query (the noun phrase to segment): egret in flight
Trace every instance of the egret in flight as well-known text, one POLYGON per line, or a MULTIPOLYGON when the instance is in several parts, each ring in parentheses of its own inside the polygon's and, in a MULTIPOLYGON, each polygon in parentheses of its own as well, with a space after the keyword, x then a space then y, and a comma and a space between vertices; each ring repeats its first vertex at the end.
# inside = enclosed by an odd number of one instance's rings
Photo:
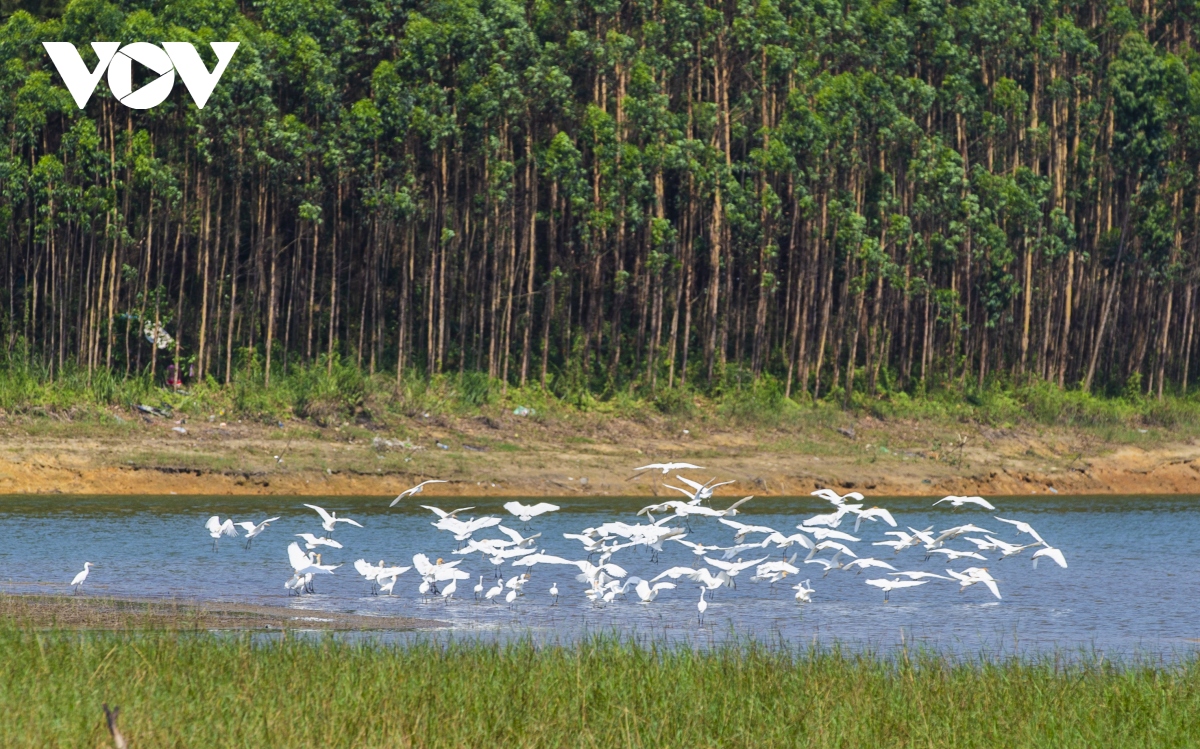
POLYGON ((389 507, 393 507, 407 497, 421 493, 426 485, 438 483, 448 483, 448 481, 442 480, 432 479, 424 481, 417 485, 402 492, 390 503, 389 507))
POLYGON ((1068 566, 1062 551, 1053 547, 1047 546, 1033 553, 1032 558, 1032 564, 1033 568, 1037 568, 1039 558, 1044 557, 1048 557, 1061 567, 1066 568, 1068 566))
POLYGON ((975 504, 986 510, 992 511, 996 508, 986 500, 981 497, 975 496, 962 496, 950 495, 939 500, 934 503, 935 506, 943 502, 950 502, 952 507, 956 508, 966 504, 975 504))
POLYGON ((533 505, 525 505, 516 501, 511 501, 504 504, 503 508, 519 519, 523 522, 527 523, 533 518, 548 512, 553 512, 561 509, 559 506, 543 502, 533 505))
POLYGON ((223 536, 237 537, 238 535, 234 522, 231 518, 226 520, 222 523, 218 516, 214 515, 207 520, 204 526, 209 532, 213 540, 213 550, 216 551, 218 546, 218 540, 223 536))
POLYGON ((271 523, 280 519, 279 517, 271 517, 257 524, 249 521, 245 521, 234 524, 241 527, 245 530, 245 548, 249 549, 254 538, 261 534, 271 523))
POLYGON ((330 513, 318 506, 310 504, 303 505, 316 511, 322 520, 322 527, 326 532, 331 534, 334 530, 337 523, 346 523, 360 528, 363 527, 359 522, 348 518, 338 518, 336 512, 330 513))
POLYGON ((94 565, 90 562, 85 562, 84 569, 75 576, 71 582, 71 585, 74 589, 74 593, 78 593, 89 574, 90 570, 94 565))
POLYGON ((295 535, 304 539, 306 549, 312 550, 320 546, 327 546, 338 549, 343 548, 342 544, 329 538, 317 537, 310 533, 300 533, 295 535))
POLYGON ((865 583, 882 589, 884 593, 884 602, 890 601, 890 592, 895 589, 908 588, 926 584, 929 580, 908 580, 886 579, 881 578, 879 579, 867 579, 865 583))
POLYGON ((1006 519, 996 516, 996 520, 1013 525, 1019 533, 1031 535, 1038 543, 1045 544, 1045 542, 1039 534, 1027 522, 1006 519))

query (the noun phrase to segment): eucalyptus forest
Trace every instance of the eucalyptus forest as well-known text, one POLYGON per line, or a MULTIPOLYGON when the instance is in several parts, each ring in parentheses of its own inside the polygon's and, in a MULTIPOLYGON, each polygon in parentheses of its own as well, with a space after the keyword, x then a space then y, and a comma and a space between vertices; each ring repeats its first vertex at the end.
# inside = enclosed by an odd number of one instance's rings
POLYGON ((47 376, 186 377, 220 386, 252 373, 266 387, 296 368, 353 366, 378 378, 482 373, 505 386, 652 393, 769 380, 793 400, 1030 380, 1095 392, 1186 393, 1195 376, 1200 178, 1200 87, 1191 2, 1069 0, 218 0, 76 0, 58 5, 5 1, 0 31, 0 322, 6 366, 36 367, 47 376), (72 41, 90 68, 97 63, 90 42, 192 41, 212 68, 211 41, 241 42, 208 103, 200 110, 180 87, 159 107, 134 111, 114 100, 103 79, 84 110, 76 105, 41 44, 72 41))

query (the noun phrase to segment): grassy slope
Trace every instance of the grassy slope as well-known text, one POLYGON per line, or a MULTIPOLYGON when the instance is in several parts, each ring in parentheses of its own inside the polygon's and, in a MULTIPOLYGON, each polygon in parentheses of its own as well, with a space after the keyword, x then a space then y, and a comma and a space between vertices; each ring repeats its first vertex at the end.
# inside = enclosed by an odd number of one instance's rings
POLYGON ((135 746, 374 747, 427 746, 764 746, 1129 747, 1193 745, 1200 708, 1200 664, 1194 661, 1173 667, 1120 669, 1096 662, 1068 667, 1051 661, 955 664, 933 657, 892 660, 830 652, 815 654, 746 645, 703 652, 595 640, 574 646, 536 648, 529 645, 440 644, 430 641, 399 648, 311 639, 255 644, 249 637, 178 633, 86 634, 16 629, 10 621, 0 628, 0 744, 9 747, 104 745, 101 702, 122 706, 122 727, 135 746))
POLYGON ((662 458, 688 458, 737 477, 758 493, 807 492, 815 485, 833 484, 904 493, 936 491, 1016 493, 1057 484, 1066 491, 1195 491, 1197 448, 1189 444, 1200 435, 1200 401, 1171 395, 1162 402, 1133 393, 1103 398, 1041 384, 970 392, 945 390, 919 396, 888 392, 877 397, 801 403, 784 398, 778 383, 767 380, 709 391, 660 391, 657 396, 619 391, 598 399, 585 392, 550 393, 535 387, 507 389, 478 375, 408 378, 397 385, 394 378, 336 366, 331 375, 323 368, 295 370, 266 388, 250 377, 226 387, 204 382, 179 393, 152 387, 148 380, 72 375, 50 382, 20 370, 0 368, 0 454, 13 470, 0 470, 0 492, 48 491, 188 493, 207 490, 179 478, 82 473, 97 468, 143 468, 225 474, 232 477, 211 491, 386 494, 398 483, 430 475, 454 479, 459 493, 477 485, 510 493, 569 494, 578 491, 577 477, 590 477, 589 492, 647 492, 646 485, 625 482, 630 466, 662 458), (144 415, 133 408, 140 403, 163 409, 170 417, 144 415), (1109 465, 1103 460, 1123 450, 1130 454, 1109 465), (519 406, 532 407, 533 415, 513 416, 519 406), (1152 469, 1173 466, 1164 477, 1152 469))

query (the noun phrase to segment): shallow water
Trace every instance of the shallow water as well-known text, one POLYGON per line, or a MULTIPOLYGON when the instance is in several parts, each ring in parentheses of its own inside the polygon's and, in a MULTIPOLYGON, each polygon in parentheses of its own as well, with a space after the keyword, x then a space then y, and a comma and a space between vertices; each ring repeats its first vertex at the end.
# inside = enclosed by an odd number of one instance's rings
MULTIPOLYGON (((487 637, 532 636, 540 640, 568 641, 590 631, 708 643, 741 637, 798 644, 842 644, 883 648, 911 642, 960 654, 1027 654, 1060 650, 1172 658, 1193 651, 1200 637, 1193 596, 1200 578, 1200 497, 991 497, 998 511, 932 508, 928 499, 868 498, 892 511, 900 525, 940 530, 970 521, 1015 544, 1029 540, 991 515, 1027 520, 1051 544, 1063 550, 1070 566, 1063 570, 1046 558, 1032 570, 1029 553, 1001 561, 988 552, 989 562, 926 560, 920 548, 899 553, 869 544, 891 529, 880 522, 862 524, 855 553, 884 560, 903 570, 943 571, 985 565, 999 581, 1002 601, 977 584, 960 594, 957 583, 939 580, 893 593, 889 604, 865 579, 884 576, 879 569, 857 574, 798 564, 815 589, 812 604, 797 604, 788 581, 774 585, 749 582, 753 569, 739 575, 737 589, 722 588, 711 600, 702 625, 697 619, 698 586, 685 581, 646 606, 633 595, 598 608, 587 600, 571 566, 538 565, 517 605, 475 603, 471 590, 481 574, 490 588, 494 569, 476 553, 459 566, 472 573, 451 601, 422 599, 415 570, 400 577, 393 596, 370 596, 368 584, 352 569, 355 558, 409 565, 415 552, 452 560, 456 541, 429 524, 437 518, 414 503, 389 510, 387 498, 21 496, 0 497, 0 525, 6 542, 0 552, 0 589, 8 592, 69 593, 68 582, 87 560, 97 564, 83 591, 91 595, 179 598, 290 606, 300 611, 412 616, 443 621, 453 633, 487 637), (302 505, 308 502, 363 522, 362 529, 340 525, 335 534, 344 550, 324 549, 324 563, 345 563, 334 575, 317 579, 316 594, 289 598, 282 584, 291 574, 285 547, 301 532, 323 534, 316 514, 302 505), (223 539, 215 553, 203 523, 212 513, 256 522, 274 514, 282 516, 246 550, 239 539, 223 539), (562 595, 555 606, 547 590, 556 582, 562 595)), ((613 519, 635 524, 643 498, 563 498, 561 511, 536 518, 529 524, 547 553, 583 560, 580 543, 561 537, 613 519)), ((807 497, 752 499, 735 520, 776 528, 788 534, 804 517, 829 511, 829 504, 807 497)), ((692 566, 692 550, 668 541, 657 563, 642 549, 619 550, 611 561, 647 580, 672 565, 692 566)), ((417 499, 448 509, 474 504, 472 515, 499 514, 507 527, 520 530, 523 524, 503 511, 504 498, 417 499)), ((733 530, 711 518, 693 518, 689 540, 730 546, 733 530)), ((778 551, 743 552, 744 559, 779 555, 778 551)), ((959 539, 947 546, 968 551, 973 546, 959 539)), ((493 527, 476 538, 502 537, 493 527)), ((528 568, 504 568, 506 578, 528 568)), ((853 532, 853 517, 838 529, 853 532)))

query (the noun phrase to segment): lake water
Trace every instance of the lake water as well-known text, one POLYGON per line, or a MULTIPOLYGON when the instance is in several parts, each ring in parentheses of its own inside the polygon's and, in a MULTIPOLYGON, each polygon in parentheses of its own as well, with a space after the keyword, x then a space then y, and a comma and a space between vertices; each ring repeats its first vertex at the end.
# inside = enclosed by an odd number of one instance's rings
MULTIPOLYGON (((538 565, 517 605, 475 603, 471 590, 481 574, 491 588, 494 568, 478 554, 467 555, 460 567, 472 573, 450 601, 423 599, 415 569, 398 579, 394 596, 371 596, 367 582, 353 570, 354 559, 410 565, 416 552, 452 560, 457 541, 429 524, 437 518, 414 502, 389 510, 387 498, 21 496, 0 497, 0 591, 69 594, 68 582, 87 560, 97 564, 83 591, 92 595, 176 598, 289 606, 301 611, 412 616, 443 621, 453 633, 487 637, 531 636, 544 641, 566 641, 594 631, 702 643, 741 637, 798 644, 841 644, 886 649, 904 642, 967 655, 1065 651, 1172 658, 1194 651, 1200 635, 1195 606, 1200 570, 1200 497, 992 497, 998 511, 932 508, 928 499, 867 498, 892 512, 901 526, 946 528, 972 521, 1012 544, 1029 540, 991 515, 1025 520, 1068 558, 1068 570, 1044 559, 1032 570, 1029 551, 1000 562, 992 551, 988 562, 925 560, 922 548, 899 552, 869 545, 891 529, 881 522, 863 522, 854 551, 892 563, 897 569, 932 572, 986 565, 999 583, 1002 601, 977 584, 960 593, 958 583, 940 580, 892 593, 890 604, 865 579, 883 577, 882 571, 822 573, 820 566, 797 564, 816 590, 809 605, 794 601, 793 578, 775 585, 749 582, 753 569, 739 575, 737 589, 721 588, 711 600, 702 625, 697 619, 698 586, 685 580, 646 606, 633 594, 600 607, 587 600, 575 567, 538 565), (334 575, 318 578, 314 595, 289 597, 282 584, 292 575, 285 548, 300 532, 323 534, 316 514, 302 506, 307 501, 364 523, 362 529, 340 525, 335 534, 344 550, 324 549, 324 563, 345 563, 334 575), (212 514, 256 522, 274 514, 282 516, 245 551, 240 539, 223 539, 216 553, 202 523, 212 514), (547 591, 554 582, 562 593, 556 606, 547 591)), ((609 521, 645 522, 634 513, 649 501, 639 498, 563 498, 560 511, 536 518, 529 524, 546 553, 585 559, 580 543, 561 536, 609 521)), ((736 521, 773 527, 790 535, 804 518, 831 510, 827 502, 806 498, 758 498, 744 505, 736 521)), ((642 548, 618 551, 611 561, 647 580, 670 566, 692 566, 692 550, 668 541, 657 563, 642 548)), ((502 515, 506 526, 520 530, 523 524, 503 511, 504 498, 417 498, 421 502, 449 508, 475 505, 467 516, 502 515)), ((730 546, 734 531, 711 518, 693 518, 688 540, 730 546)), ((746 560, 780 553, 770 549, 741 554, 746 560)), ((476 538, 503 537, 494 527, 476 534, 476 538)), ((958 538, 947 546, 968 551, 973 546, 958 538)), ((838 530, 853 532, 852 516, 838 530)), ((506 577, 527 569, 504 567, 506 577)))

